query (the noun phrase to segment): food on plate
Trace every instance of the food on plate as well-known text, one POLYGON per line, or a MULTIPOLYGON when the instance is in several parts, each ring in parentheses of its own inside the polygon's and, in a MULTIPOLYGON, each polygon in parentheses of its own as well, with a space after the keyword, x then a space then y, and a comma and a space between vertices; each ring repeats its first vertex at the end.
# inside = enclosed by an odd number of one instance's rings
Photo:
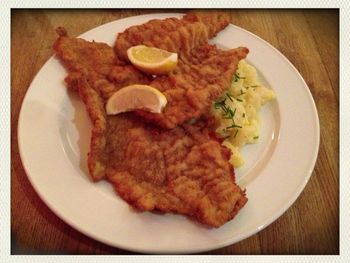
MULTIPOLYGON (((228 23, 219 22, 221 16, 214 13, 200 15, 188 14, 184 20, 176 20, 182 27, 170 31, 174 34, 178 30, 181 36, 187 36, 184 29, 189 27, 196 31, 199 24, 203 24, 201 33, 206 35, 206 40, 196 39, 199 35, 194 34, 194 39, 183 38, 178 51, 180 56, 178 64, 169 74, 155 77, 140 71, 118 54, 118 48, 114 49, 106 44, 68 37, 65 29, 58 29, 59 37, 53 45, 58 57, 67 68, 69 75, 65 78, 68 87, 78 93, 84 103, 92 124, 90 148, 88 156, 88 166, 91 177, 94 181, 105 179, 111 183, 120 197, 140 211, 149 211, 172 212, 186 215, 204 224, 215 227, 219 227, 234 217, 247 201, 245 193, 235 182, 234 170, 230 160, 231 152, 216 135, 217 121, 210 114, 210 106, 229 86, 239 60, 245 57, 248 52, 247 48, 241 48, 224 51, 206 43, 208 36, 213 36, 228 23), (163 112, 155 116, 170 116, 167 122, 147 114, 154 114, 141 110, 113 115, 107 115, 106 104, 127 85, 149 85, 163 93, 168 102, 163 112), (181 50, 192 53, 185 60, 181 50), (211 16, 214 26, 205 26, 209 23, 211 16), (184 43, 193 43, 186 50, 184 43)), ((160 20, 144 34, 157 34, 156 28, 163 28, 160 20)), ((165 20, 165 27, 170 20, 165 20)))
POLYGON ((232 151, 231 159, 230 161, 236 169, 244 164, 244 159, 239 150, 246 144, 256 143, 259 139, 260 133, 260 122, 259 111, 262 105, 275 98, 275 94, 272 90, 265 87, 259 82, 256 70, 252 65, 248 64, 245 60, 241 60, 239 63, 230 88, 214 103, 211 111, 220 123, 216 130, 219 135, 226 140, 222 143, 232 151))
POLYGON ((107 99, 121 88, 133 84, 150 84, 151 78, 141 72, 133 66, 118 59, 111 47, 104 43, 91 42, 81 39, 68 37, 65 29, 61 27, 56 30, 59 36, 59 38, 54 43, 53 47, 57 55, 67 68, 69 73, 65 80, 70 88, 74 89, 77 85, 73 84, 84 75, 90 76, 87 80, 92 86, 96 87, 96 92, 105 99, 107 99))
MULTIPOLYGON (((113 116, 106 115, 105 106, 106 100, 103 96, 107 83, 117 90, 118 86, 110 79, 110 73, 99 73, 95 71, 93 62, 96 58, 88 58, 84 57, 86 68, 71 67, 73 70, 67 79, 68 86, 77 91, 84 102, 93 124, 92 135, 88 163, 91 176, 95 181, 105 177, 112 182, 119 195, 130 204, 140 210, 157 210, 165 212, 175 212, 188 215, 203 223, 217 227, 223 224, 234 217, 247 200, 243 191, 235 184, 234 179, 233 166, 227 161, 230 155, 229 151, 216 140, 210 132, 209 120, 204 120, 195 125, 184 125, 171 130, 165 130, 146 123, 132 113, 113 116)), ((64 39, 72 46, 67 50, 59 44, 66 35, 62 35, 54 46, 60 59, 66 64, 79 65, 79 54, 85 54, 79 49, 86 46, 91 47, 91 43, 78 39, 64 39)), ((115 68, 106 62, 102 67, 110 67, 110 72, 115 68)), ((97 49, 102 45, 98 43, 94 43, 97 49)))
POLYGON ((159 75, 168 73, 176 67, 178 61, 178 57, 177 53, 174 53, 161 49, 141 45, 131 47, 127 50, 127 54, 128 58, 133 65, 140 70, 146 73, 159 75))
POLYGON ((118 114, 124 112, 131 111, 137 109, 143 109, 151 112, 160 113, 167 103, 166 97, 159 91, 151 86, 147 85, 134 84, 123 88, 114 93, 108 100, 106 104, 106 114, 118 114))
POLYGON ((157 76, 149 85, 158 89, 167 97, 168 103, 163 112, 159 114, 143 111, 136 112, 141 116, 152 122, 165 128, 171 129, 182 123, 199 117, 206 112, 209 111, 213 101, 217 99, 230 85, 232 77, 240 60, 246 57, 248 50, 247 48, 240 48, 228 50, 221 50, 214 46, 206 44, 193 51, 191 57, 185 60, 180 55, 177 67, 167 75, 157 76))
POLYGON ((93 126, 91 134, 90 150, 88 156, 88 166, 91 177, 94 181, 98 181, 105 176, 105 161, 104 152, 106 143, 105 138, 105 132, 107 128, 105 106, 106 101, 117 91, 126 86, 134 84, 148 84, 150 79, 131 65, 124 64, 117 59, 111 47, 104 43, 91 42, 81 39, 68 37, 66 30, 58 27, 57 32, 59 35, 53 46, 56 53, 60 60, 68 70, 68 75, 65 79, 67 87, 77 92, 85 104, 93 126), (85 86, 80 83, 87 82, 93 89, 83 89, 78 87, 85 86))
POLYGON ((131 115, 117 115, 108 119, 109 128, 107 135, 108 168, 106 172, 108 180, 112 183, 120 196, 130 204, 141 211, 149 211, 174 212, 187 215, 202 223, 212 226, 218 227, 234 217, 247 201, 244 191, 235 183, 233 167, 229 162, 230 151, 214 138, 211 133, 210 119, 204 119, 193 125, 186 124, 170 130, 160 129, 153 125, 140 121, 138 117, 129 113, 131 115))
POLYGON ((157 114, 138 110, 137 114, 165 128, 171 129, 182 123, 199 117, 204 113, 209 110, 213 100, 217 99, 222 93, 231 83, 232 76, 236 69, 238 62, 248 54, 248 49, 244 47, 228 50, 221 50, 214 46, 206 42, 229 24, 229 18, 227 14, 218 12, 199 12, 186 14, 182 19, 173 18, 169 18, 162 20, 152 20, 144 24, 131 27, 118 35, 114 47, 117 54, 122 60, 128 61, 126 53, 131 47, 139 45, 144 45, 178 53, 178 64, 168 75, 158 76, 149 84, 158 89, 167 97, 168 103, 162 114, 157 114))
POLYGON ((127 29, 123 32, 118 34, 114 48, 118 57, 126 61, 128 60, 127 51, 131 47, 139 45, 145 45, 149 47, 154 47, 166 50, 170 52, 179 53, 185 57, 189 57, 192 51, 197 47, 204 45, 220 31, 224 29, 229 23, 229 15, 223 12, 193 12, 185 15, 182 19, 172 18, 167 18, 162 20, 158 19, 154 19, 144 24, 132 26, 127 29))

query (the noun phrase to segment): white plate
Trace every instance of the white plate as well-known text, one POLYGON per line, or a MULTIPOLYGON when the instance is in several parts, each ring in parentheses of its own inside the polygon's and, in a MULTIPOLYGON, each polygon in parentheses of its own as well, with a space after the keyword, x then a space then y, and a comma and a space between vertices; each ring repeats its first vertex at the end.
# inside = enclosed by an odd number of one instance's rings
MULTIPOLYGON (((275 220, 292 205, 305 186, 312 172, 317 157, 319 141, 319 124, 316 108, 308 87, 300 75, 290 62, 273 47, 255 35, 231 24, 212 41, 225 49, 244 45, 250 49, 248 59, 258 70, 263 81, 277 93, 277 100, 264 107, 262 111, 263 126, 259 144, 247 146, 244 151, 247 162, 245 167, 236 171, 239 184, 247 189, 248 202, 236 218, 218 229, 209 229, 181 215, 167 214, 139 213, 134 211, 122 200, 117 196, 111 186, 105 182, 92 184, 87 175, 86 158, 90 137, 90 123, 83 104, 76 95, 67 92, 63 82, 67 72, 54 56, 45 64, 33 81, 25 97, 19 118, 18 137, 21 157, 28 176, 33 186, 44 202, 65 222, 87 235, 104 243, 121 248, 135 251, 153 253, 187 253, 205 251, 229 245, 248 237, 264 228, 275 220)), ((143 23, 154 18, 163 18, 180 14, 152 14, 123 19, 100 26, 82 35, 82 38, 113 44, 117 33, 132 25, 143 23)))

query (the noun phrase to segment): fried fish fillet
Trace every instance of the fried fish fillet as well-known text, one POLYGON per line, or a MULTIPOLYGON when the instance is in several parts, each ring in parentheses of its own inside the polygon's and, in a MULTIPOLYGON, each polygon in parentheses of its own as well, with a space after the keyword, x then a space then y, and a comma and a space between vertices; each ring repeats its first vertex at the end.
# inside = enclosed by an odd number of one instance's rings
MULTIPOLYGON (((143 84, 148 84, 151 82, 152 78, 144 74, 131 65, 119 60, 110 46, 105 43, 90 42, 82 39, 68 37, 65 29, 61 27, 56 29, 59 37, 54 43, 53 48, 60 59, 68 70, 69 74, 66 79, 66 83, 71 83, 80 78, 82 74, 88 77, 87 79, 91 85, 103 98, 107 99, 116 91, 122 87, 136 83, 143 84)), ((73 88, 77 85, 67 85, 73 88)))
POLYGON ((217 227, 232 219, 247 201, 245 194, 235 183, 233 167, 229 162, 231 152, 210 135, 212 130, 208 120, 200 121, 193 125, 183 125, 170 130, 166 130, 142 121, 132 113, 127 113, 114 116, 106 116, 104 109, 104 101, 83 77, 78 82, 79 93, 85 103, 90 117, 94 124, 94 130, 98 130, 93 139, 103 139, 104 143, 99 145, 98 153, 95 157, 104 171, 108 181, 112 183, 118 195, 139 211, 151 211, 172 212, 187 215, 206 225, 217 227))
POLYGON ((184 214, 208 226, 218 227, 234 217, 247 201, 245 194, 235 183, 233 168, 229 161, 230 151, 219 143, 212 135, 214 128, 209 119, 199 121, 193 125, 186 124, 169 130, 147 123, 133 113, 129 113, 112 116, 106 115, 105 104, 110 90, 117 90, 124 81, 139 83, 139 80, 150 81, 136 70, 134 76, 124 76, 125 71, 130 71, 130 65, 114 65, 109 62, 116 60, 110 52, 112 49, 103 44, 79 39, 69 38, 63 32, 54 44, 54 48, 58 57, 67 68, 69 75, 66 79, 67 85, 72 89, 78 92, 85 105, 93 126, 88 163, 89 171, 92 179, 96 181, 104 178, 110 181, 121 198, 137 209, 143 211, 153 211, 170 212, 184 214))
POLYGON ((173 18, 167 18, 162 20, 158 19, 153 19, 146 23, 130 27, 118 35, 114 46, 116 53, 123 60, 128 61, 126 50, 130 48, 130 47, 142 44, 148 46, 163 49, 172 52, 179 53, 183 56, 189 57, 192 50, 207 43, 209 39, 215 36, 220 31, 226 27, 229 23, 229 17, 227 13, 219 12, 210 12, 193 12, 186 15, 181 19, 173 18))
POLYGON ((56 30, 59 35, 58 39, 54 42, 53 47, 57 55, 68 71, 68 76, 64 79, 69 88, 79 93, 86 106, 88 112, 93 125, 88 160, 88 166, 90 174, 93 180, 97 181, 105 176, 104 147, 106 143, 104 137, 104 133, 106 129, 106 114, 104 109, 104 105, 96 103, 97 98, 108 99, 114 92, 123 87, 135 83, 148 84, 150 79, 131 65, 126 65, 117 59, 111 47, 104 43, 91 42, 81 39, 68 37, 65 28, 59 28, 56 30), (82 78, 95 90, 84 90, 78 88, 82 78), (99 107, 98 110, 90 105, 99 107), (97 96, 93 95, 97 92, 97 96))
POLYGON ((170 129, 194 118, 198 118, 209 110, 214 100, 221 96, 224 91, 228 89, 230 85, 238 64, 241 59, 245 58, 248 52, 248 48, 240 48, 229 50, 221 50, 211 45, 206 44, 196 49, 192 54, 190 59, 184 60, 180 58, 178 65, 175 70, 164 76, 158 76, 149 84, 161 91, 166 96, 168 103, 161 114, 142 111, 138 111, 137 113, 147 119, 165 128, 170 129))
POLYGON ((184 214, 196 219, 200 222, 211 226, 218 227, 234 217, 247 201, 245 194, 235 183, 233 168, 229 161, 230 151, 224 147, 216 140, 210 137, 211 130, 208 125, 207 121, 198 122, 194 125, 183 125, 170 130, 163 130, 140 121, 132 114, 108 118, 109 129, 107 133, 107 150, 109 158, 107 172, 107 178, 114 186, 119 195, 131 205, 141 211, 151 211, 172 212, 184 214))
POLYGON ((173 52, 177 52, 179 56, 178 66, 166 76, 158 76, 149 84, 164 93, 168 102, 167 106, 161 114, 138 111, 137 113, 147 119, 165 128, 171 129, 177 125, 198 117, 208 111, 212 102, 220 96, 230 85, 232 77, 235 72, 239 61, 245 58, 248 53, 248 49, 243 47, 229 50, 220 50, 216 46, 207 44, 208 40, 214 36, 221 30, 227 26, 229 22, 229 17, 227 14, 218 12, 202 12, 186 14, 182 19, 173 18, 169 18, 162 20, 152 20, 144 24, 130 27, 122 33, 118 34, 114 47, 117 54, 123 59, 127 61, 126 50, 132 46, 142 44, 167 50, 173 52))

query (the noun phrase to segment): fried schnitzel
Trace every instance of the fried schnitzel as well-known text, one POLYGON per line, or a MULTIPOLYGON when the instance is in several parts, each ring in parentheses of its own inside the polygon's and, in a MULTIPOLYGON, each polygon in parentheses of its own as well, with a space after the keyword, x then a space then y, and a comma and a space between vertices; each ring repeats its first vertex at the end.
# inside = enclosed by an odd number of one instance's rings
MULTIPOLYGON (((168 89, 171 95, 172 88, 161 90, 167 86, 160 83, 170 81, 172 77, 151 79, 126 62, 121 61, 113 52, 113 48, 103 43, 91 42, 80 39, 68 37, 65 30, 61 28, 58 32, 60 36, 53 45, 57 55, 70 73, 66 79, 67 86, 78 93, 84 103, 93 125, 88 160, 88 165, 91 178, 95 181, 106 179, 112 183, 118 195, 138 210, 169 212, 184 214, 204 224, 217 227, 232 219, 247 201, 245 193, 235 182, 233 167, 229 162, 231 152, 213 136, 216 125, 211 118, 203 116, 195 124, 182 124, 170 130, 164 129, 145 121, 134 113, 126 113, 114 116, 106 115, 105 104, 111 94, 126 85, 144 83, 154 85, 166 94, 168 89)), ((212 46, 203 45, 193 56, 192 64, 183 64, 179 69, 177 81, 185 85, 187 80, 191 84, 201 81, 201 76, 207 75, 203 88, 211 85, 212 93, 221 92, 217 86, 223 86, 214 74, 229 75, 229 70, 222 73, 223 69, 231 68, 229 60, 236 57, 235 51, 222 51, 212 46), (197 71, 201 71, 196 78, 192 76, 197 71), (219 60, 219 54, 225 56, 223 60, 219 60), (214 68, 209 64, 214 63, 214 68), (185 76, 181 80, 180 75, 185 76)), ((193 88, 193 104, 204 99, 209 104, 215 95, 202 95, 193 88)), ((179 92, 179 88, 173 92, 179 92)))
MULTIPOLYGON (((149 84, 152 79, 148 76, 144 74, 131 65, 119 60, 110 46, 104 43, 90 42, 77 38, 69 38, 65 29, 61 27, 56 29, 59 37, 54 43, 53 48, 69 72, 66 82, 69 83, 73 82, 83 74, 88 77, 88 80, 92 87, 97 91, 99 95, 106 99, 117 90, 123 87, 134 83, 145 84, 149 84)), ((67 85, 72 88, 77 87, 74 85, 67 85)))
POLYGON ((161 20, 152 20, 144 24, 131 27, 119 34, 115 43, 115 51, 123 60, 127 61, 126 50, 132 46, 141 44, 179 53, 179 62, 177 67, 167 75, 163 76, 158 76, 149 84, 164 93, 168 101, 168 105, 161 114, 139 111, 137 113, 147 119, 163 127, 170 129, 191 119, 200 117, 203 114, 208 111, 213 100, 217 99, 230 85, 232 77, 236 70, 239 61, 245 58, 248 53, 248 48, 240 48, 229 50, 221 50, 212 45, 207 44, 207 41, 228 25, 229 19, 228 15, 219 12, 213 13, 200 12, 202 13, 192 13, 185 15, 182 19, 172 18, 161 20))
POLYGON ((247 200, 243 192, 234 182, 233 166, 228 162, 231 152, 209 136, 211 130, 206 121, 174 128, 170 131, 160 129, 141 122, 134 116, 127 115, 110 118, 108 122, 110 127, 107 139, 110 145, 118 145, 118 147, 106 147, 113 165, 107 169, 107 177, 121 197, 133 206, 142 211, 149 211, 156 210, 164 212, 174 212, 188 215, 207 225, 218 227, 234 217, 247 200))
POLYGON ((208 120, 199 121, 194 125, 186 125, 177 127, 171 130, 164 130, 141 120, 131 112, 113 116, 106 116, 103 106, 103 100, 84 78, 78 81, 79 93, 85 103, 94 125, 94 129, 98 129, 99 139, 103 139, 104 143, 99 145, 99 152, 95 157, 105 172, 107 178, 113 185, 119 196, 140 211, 150 211, 173 212, 187 215, 207 225, 218 227, 234 217, 247 201, 245 194, 235 183, 233 168, 229 161, 230 151, 211 137, 212 128, 208 120), (99 126, 99 122, 104 124, 99 126))
POLYGON ((65 80, 69 88, 79 93, 86 106, 88 112, 93 125, 90 146, 90 151, 88 157, 88 165, 90 174, 93 180, 97 181, 105 176, 104 148, 106 143, 104 137, 106 129, 106 115, 104 107, 104 103, 96 103, 96 101, 108 99, 112 93, 129 84, 140 83, 146 84, 150 82, 150 79, 131 65, 123 65, 124 63, 119 61, 115 55, 112 48, 104 43, 89 42, 82 39, 68 37, 65 28, 58 28, 57 31, 59 37, 52 46, 54 50, 67 69, 69 73, 65 80), (83 78, 94 90, 87 90, 79 89, 80 83, 83 78))
POLYGON ((230 85, 238 64, 241 59, 245 58, 248 52, 248 48, 240 48, 229 50, 221 50, 211 45, 206 44, 193 51, 190 59, 184 60, 180 57, 178 65, 172 72, 165 76, 157 76, 149 85, 158 89, 166 96, 168 103, 161 114, 154 113, 143 111, 136 112, 145 118, 154 122, 163 127, 170 129, 176 126, 192 119, 197 118, 208 111, 213 101, 217 99, 230 85))
POLYGON ((229 23, 229 17, 226 13, 216 12, 193 12, 185 15, 182 19, 172 18, 167 18, 162 20, 158 19, 151 20, 143 24, 130 27, 118 35, 116 40, 114 49, 120 58, 128 62, 128 58, 126 52, 130 47, 142 44, 147 46, 154 47, 181 54, 181 56, 189 56, 192 50, 207 43, 209 39, 215 36, 220 31, 226 27, 229 23))

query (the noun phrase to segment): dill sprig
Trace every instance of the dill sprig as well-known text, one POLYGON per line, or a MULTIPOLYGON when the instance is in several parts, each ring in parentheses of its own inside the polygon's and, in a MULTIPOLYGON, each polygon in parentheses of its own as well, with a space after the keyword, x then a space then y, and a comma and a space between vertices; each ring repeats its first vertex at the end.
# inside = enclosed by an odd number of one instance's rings
POLYGON ((234 122, 231 126, 226 127, 226 129, 237 128, 242 128, 242 126, 238 125, 237 126, 234 122))
POLYGON ((245 79, 245 77, 243 77, 239 76, 239 73, 234 73, 233 77, 233 81, 236 82, 240 79, 245 79))
POLYGON ((233 119, 235 115, 236 111, 236 107, 233 112, 231 108, 229 108, 227 112, 227 114, 226 112, 223 116, 224 119, 233 119))
POLYGON ((232 99, 233 96, 229 93, 227 91, 226 95, 233 103, 233 97, 232 99))
POLYGON ((225 119, 229 119, 232 121, 232 125, 227 126, 223 131, 224 133, 227 129, 238 128, 242 128, 242 126, 238 125, 237 126, 234 119, 237 109, 238 108, 234 108, 234 110, 228 105, 226 103, 227 98, 232 101, 235 99, 231 94, 227 92, 225 95, 225 98, 215 102, 214 104, 214 108, 216 109, 220 109, 222 113, 222 118, 225 119))
POLYGON ((224 106, 226 106, 225 101, 226 101, 226 97, 225 99, 221 101, 217 101, 214 103, 214 107, 215 109, 219 109, 223 107, 224 106))
POLYGON ((240 94, 237 96, 240 96, 246 93, 247 92, 243 92, 242 88, 240 91, 240 94))
POLYGON ((246 89, 253 88, 260 87, 260 85, 253 85, 249 86, 245 86, 246 89))

